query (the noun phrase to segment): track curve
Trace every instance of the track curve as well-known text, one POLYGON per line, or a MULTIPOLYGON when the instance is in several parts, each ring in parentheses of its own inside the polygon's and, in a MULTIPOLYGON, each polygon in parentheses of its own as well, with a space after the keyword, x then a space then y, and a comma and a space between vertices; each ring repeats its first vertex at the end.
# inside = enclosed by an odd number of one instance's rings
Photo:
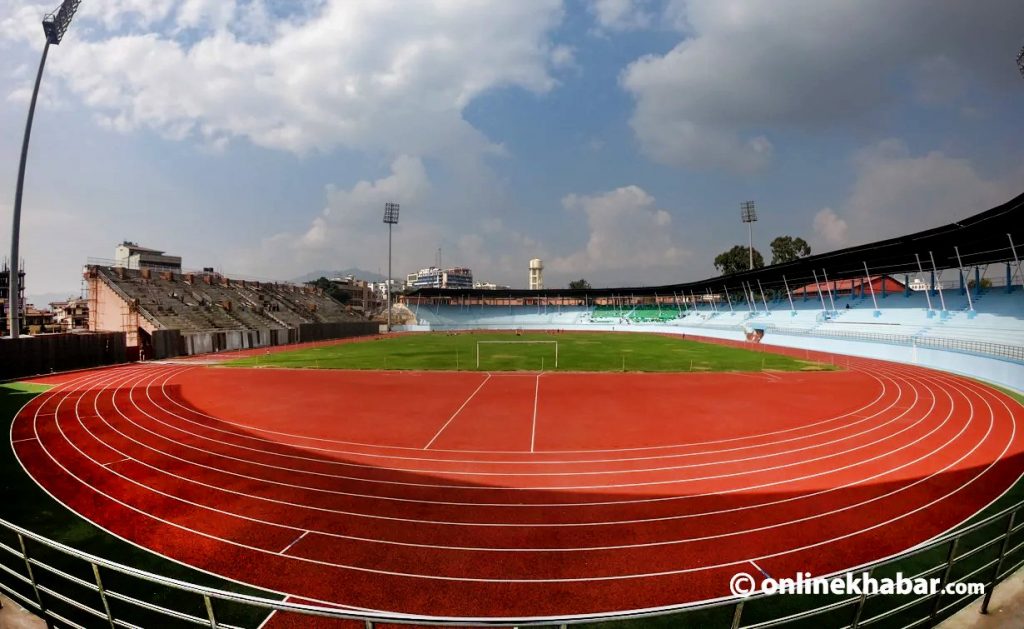
POLYGON ((582 615, 662 607, 727 596, 729 577, 754 563, 774 576, 831 573, 900 552, 958 525, 1005 492, 1024 472, 1022 407, 1002 393, 962 377, 903 365, 850 358, 848 370, 822 373, 730 374, 378 374, 284 370, 249 370, 183 365, 137 365, 67 376, 19 412, 10 435, 18 458, 34 480, 71 508, 115 534, 189 565, 298 598, 354 608, 417 615, 492 618, 582 615), (392 403, 398 390, 415 403, 392 403))

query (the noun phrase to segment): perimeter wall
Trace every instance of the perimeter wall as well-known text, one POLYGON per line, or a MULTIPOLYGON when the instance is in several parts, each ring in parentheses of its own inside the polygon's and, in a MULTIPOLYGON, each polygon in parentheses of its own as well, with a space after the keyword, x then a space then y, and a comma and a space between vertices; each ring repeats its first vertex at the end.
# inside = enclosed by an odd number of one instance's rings
POLYGON ((143 358, 160 359, 236 350, 374 335, 378 333, 379 325, 374 322, 346 322, 303 323, 296 328, 228 330, 217 330, 194 332, 183 332, 176 330, 157 330, 152 333, 152 355, 143 358))
POLYGON ((52 334, 0 339, 0 380, 12 380, 20 377, 123 363, 127 361, 126 352, 126 335, 122 332, 98 332, 94 333, 52 334))

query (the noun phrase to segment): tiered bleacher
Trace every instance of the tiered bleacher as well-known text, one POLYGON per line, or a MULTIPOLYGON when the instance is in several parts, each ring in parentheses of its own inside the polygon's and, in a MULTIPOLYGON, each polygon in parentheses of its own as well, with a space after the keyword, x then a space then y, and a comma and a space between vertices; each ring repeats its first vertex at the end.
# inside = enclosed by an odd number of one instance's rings
POLYGON ((97 267, 91 267, 108 286, 135 304, 147 319, 162 329, 193 330, 230 329, 292 328, 304 323, 355 321, 355 317, 346 313, 343 305, 314 288, 289 284, 233 280, 215 273, 177 273, 97 267))
POLYGON ((193 273, 143 268, 138 270, 115 266, 89 265, 85 272, 90 294, 90 325, 92 329, 125 332, 129 349, 147 357, 158 358, 375 334, 378 325, 347 312, 345 306, 314 287, 283 283, 232 279, 211 271, 193 273))
POLYGON ((1024 289, 1016 285, 1011 293, 1004 286, 973 292, 970 301, 965 291, 953 288, 927 295, 922 290, 874 296, 840 295, 793 299, 792 306, 786 296, 759 302, 705 303, 685 306, 665 305, 608 305, 560 307, 528 306, 481 306, 421 305, 416 310, 419 323, 436 328, 538 328, 562 327, 572 329, 615 326, 660 327, 735 331, 761 329, 770 334, 790 334, 874 341, 911 342, 925 346, 942 346, 941 341, 954 341, 948 348, 1005 356, 1024 355, 1024 289))

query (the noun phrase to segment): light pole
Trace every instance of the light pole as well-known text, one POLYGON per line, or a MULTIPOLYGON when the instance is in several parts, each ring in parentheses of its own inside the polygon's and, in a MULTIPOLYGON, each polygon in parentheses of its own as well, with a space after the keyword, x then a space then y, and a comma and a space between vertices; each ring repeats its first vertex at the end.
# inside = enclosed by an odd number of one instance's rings
POLYGON ((1024 48, 1023 46, 1017 56, 1017 63, 1018 69, 1021 75, 1024 76, 1024 48))
POLYGON ((386 287, 387 303, 387 332, 391 332, 392 328, 391 296, 392 286, 392 226, 398 224, 400 207, 398 203, 385 202, 385 208, 383 222, 388 225, 388 278, 386 287))
POLYGON ((9 326, 11 338, 18 338, 20 331, 20 295, 19 284, 21 270, 19 256, 20 222, 24 180, 28 150, 37 97, 50 45, 59 45, 79 5, 82 0, 65 0, 59 8, 43 18, 42 25, 46 40, 38 69, 29 107, 20 158, 13 210, 11 252, 10 261, 8 305, 9 326))
POLYGON ((741 202, 741 216, 742 222, 748 225, 749 261, 749 269, 754 270, 754 262, 752 242, 752 223, 757 221, 756 209, 754 201, 741 202))

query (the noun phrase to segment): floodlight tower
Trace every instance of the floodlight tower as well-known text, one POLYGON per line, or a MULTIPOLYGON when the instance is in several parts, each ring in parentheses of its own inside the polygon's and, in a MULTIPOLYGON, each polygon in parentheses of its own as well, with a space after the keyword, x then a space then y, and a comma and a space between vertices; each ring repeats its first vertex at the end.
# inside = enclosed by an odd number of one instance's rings
POLYGON ((31 97, 23 139, 13 209, 11 252, 11 264, 8 305, 9 323, 11 338, 18 338, 20 330, 20 317, 19 280, 20 276, 19 247, 21 210, 27 155, 36 103, 44 68, 50 45, 59 45, 68 28, 81 0, 64 0, 60 7, 43 18, 42 25, 46 40, 39 65, 33 91, 31 97))
POLYGON ((387 331, 391 333, 392 325, 391 299, 392 281, 392 226, 398 224, 400 207, 398 203, 386 202, 385 207, 383 222, 388 225, 388 278, 386 287, 387 305, 387 331))
POLYGON ((741 216, 742 222, 748 225, 749 261, 749 266, 750 270, 754 270, 754 262, 752 242, 752 223, 758 221, 754 201, 746 201, 741 203, 741 216))

